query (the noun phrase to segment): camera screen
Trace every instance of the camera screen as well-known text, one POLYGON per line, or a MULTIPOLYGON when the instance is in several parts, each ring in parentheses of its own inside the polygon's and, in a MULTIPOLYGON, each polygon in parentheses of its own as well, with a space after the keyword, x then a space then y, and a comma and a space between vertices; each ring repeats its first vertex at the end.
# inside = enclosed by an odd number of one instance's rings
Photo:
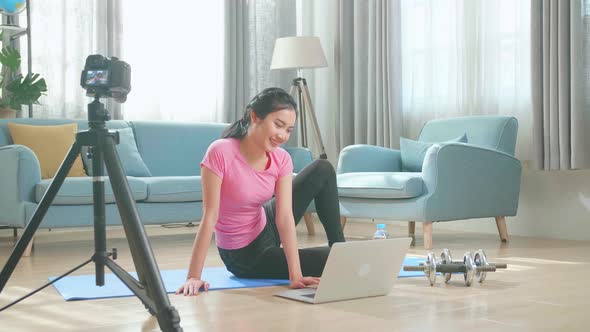
POLYGON ((88 70, 86 76, 86 85, 92 86, 101 85, 107 85, 108 83, 108 70, 88 70))

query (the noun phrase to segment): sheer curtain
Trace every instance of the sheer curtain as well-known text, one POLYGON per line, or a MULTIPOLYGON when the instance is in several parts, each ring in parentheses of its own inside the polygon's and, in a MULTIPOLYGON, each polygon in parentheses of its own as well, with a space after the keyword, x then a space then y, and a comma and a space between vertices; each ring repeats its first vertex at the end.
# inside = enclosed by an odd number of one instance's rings
MULTIPOLYGON (((83 68, 86 57, 91 54, 97 53, 109 55, 109 37, 105 28, 108 23, 109 12, 113 10, 113 5, 117 0, 93 0, 77 1, 54 0, 50 1, 32 1, 31 7, 32 61, 32 71, 40 74, 46 80, 48 87, 47 96, 40 97, 40 105, 34 105, 33 118, 87 118, 87 105, 90 99, 85 96, 85 92, 80 86, 80 74, 83 68)), ((23 66, 26 66, 27 43, 24 38, 20 42, 23 66)))
POLYGON ((221 108, 222 100, 223 66, 223 38, 224 34, 223 1, 201 0, 178 0, 166 5, 148 5, 143 1, 122 1, 122 32, 121 37, 122 51, 121 58, 130 64, 132 70, 131 79, 132 89, 122 109, 124 120, 161 120, 222 122, 221 108))
MULTIPOLYGON (((178 0, 166 8, 141 1, 101 0, 83 0, 77 1, 54 0, 50 1, 34 1, 32 7, 33 71, 41 74, 48 83, 48 95, 40 99, 41 105, 34 105, 34 117, 87 118, 86 110, 89 99, 78 83, 87 55, 94 54, 117 56, 131 65, 131 91, 125 104, 119 105, 107 101, 112 117, 132 120, 225 121, 233 121, 242 110, 246 100, 263 88, 274 85, 288 88, 294 73, 283 71, 271 72, 269 67, 275 38, 295 34, 295 0, 233 0, 229 1, 207 0, 178 0), (237 88, 245 95, 239 98, 235 88, 224 91, 224 59, 241 43, 247 45, 247 56, 233 55, 245 61, 248 80, 237 88), (247 20, 238 26, 224 19, 224 9, 240 2, 247 20), (228 42, 224 37, 231 23, 243 33, 228 42), (229 107, 228 99, 224 100, 224 94, 234 99, 234 107, 229 107), (223 104, 234 111, 223 111, 223 104)), ((26 55, 26 43, 21 43, 21 53, 26 55)))
POLYGON ((517 157, 530 161, 532 146, 532 129, 530 71, 530 0, 402 0, 402 74, 404 125, 404 136, 416 138, 423 124, 429 119, 482 114, 499 114, 516 116, 519 121, 519 136, 517 144, 517 157))

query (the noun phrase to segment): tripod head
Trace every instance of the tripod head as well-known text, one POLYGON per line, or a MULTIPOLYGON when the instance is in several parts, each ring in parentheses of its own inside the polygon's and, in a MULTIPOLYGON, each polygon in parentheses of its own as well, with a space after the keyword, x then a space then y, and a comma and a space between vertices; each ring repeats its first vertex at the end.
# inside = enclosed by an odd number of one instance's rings
POLYGON ((110 120, 111 118, 103 103, 100 102, 100 94, 96 94, 93 101, 88 104, 88 123, 90 129, 105 129, 105 122, 110 120))

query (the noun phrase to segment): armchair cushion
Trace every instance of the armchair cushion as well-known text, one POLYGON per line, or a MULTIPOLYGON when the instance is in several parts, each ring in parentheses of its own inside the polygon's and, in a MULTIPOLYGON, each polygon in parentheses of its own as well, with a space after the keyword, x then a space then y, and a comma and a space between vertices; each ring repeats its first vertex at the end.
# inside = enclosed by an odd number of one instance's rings
POLYGON ((420 196, 423 192, 423 182, 421 173, 409 172, 356 172, 352 173, 346 173, 337 175, 339 197, 391 199, 410 198, 420 196))
MULTIPOLYGON (((421 172, 423 163, 426 153, 431 146, 436 143, 416 141, 401 137, 400 140, 400 145, 402 168, 403 171, 412 172, 421 172)), ((459 142, 467 143, 467 137, 465 133, 463 135, 454 139, 448 141, 443 143, 459 142)))
POLYGON ((357 172, 397 172, 401 171, 401 159, 399 150, 383 147, 359 144, 357 145, 350 145, 344 148, 340 153, 338 164, 336 171, 337 174, 357 172))

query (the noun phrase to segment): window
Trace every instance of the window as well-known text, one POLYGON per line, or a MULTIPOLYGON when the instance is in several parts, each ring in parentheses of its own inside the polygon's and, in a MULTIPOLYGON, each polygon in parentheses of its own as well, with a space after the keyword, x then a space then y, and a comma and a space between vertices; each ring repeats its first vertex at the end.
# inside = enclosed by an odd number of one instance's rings
POLYGON ((142 1, 122 1, 122 60, 128 62, 132 68, 131 79, 132 89, 123 108, 123 115, 126 120, 153 119, 188 121, 220 121, 220 111, 223 74, 223 44, 224 38, 223 1, 202 1, 181 0, 168 3, 160 3, 151 6, 142 1))

